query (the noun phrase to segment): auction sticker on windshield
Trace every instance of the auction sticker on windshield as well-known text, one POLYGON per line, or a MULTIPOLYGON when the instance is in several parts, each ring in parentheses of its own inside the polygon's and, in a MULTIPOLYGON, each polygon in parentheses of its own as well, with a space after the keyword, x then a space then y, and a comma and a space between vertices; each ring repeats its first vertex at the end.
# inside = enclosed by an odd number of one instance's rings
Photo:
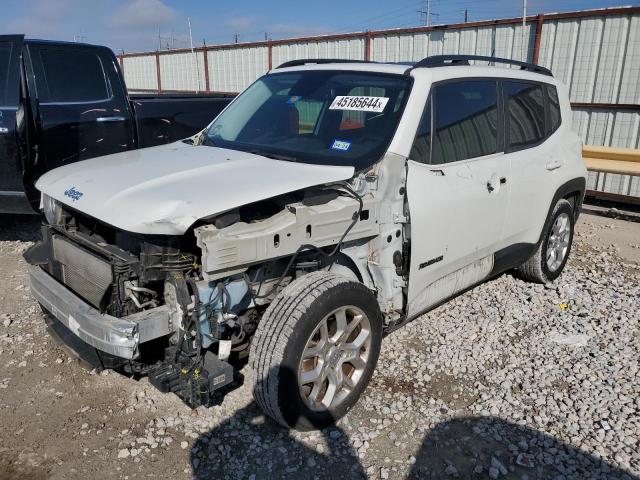
POLYGON ((389 99, 388 97, 356 96, 336 96, 329 108, 331 110, 350 110, 370 112, 374 112, 379 113, 383 111, 389 99))

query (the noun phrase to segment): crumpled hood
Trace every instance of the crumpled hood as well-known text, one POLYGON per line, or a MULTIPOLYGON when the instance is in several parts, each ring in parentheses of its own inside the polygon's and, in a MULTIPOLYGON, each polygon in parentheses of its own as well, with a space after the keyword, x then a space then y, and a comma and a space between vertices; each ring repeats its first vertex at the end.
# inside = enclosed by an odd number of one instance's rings
POLYGON ((195 146, 182 142, 176 142, 171 144, 115 154, 83 161, 58 168, 44 174, 36 183, 38 190, 71 207, 122 230, 147 234, 182 234, 198 219, 221 213, 230 209, 304 188, 351 178, 355 172, 353 167, 314 165, 276 160, 245 152, 206 146, 195 146))

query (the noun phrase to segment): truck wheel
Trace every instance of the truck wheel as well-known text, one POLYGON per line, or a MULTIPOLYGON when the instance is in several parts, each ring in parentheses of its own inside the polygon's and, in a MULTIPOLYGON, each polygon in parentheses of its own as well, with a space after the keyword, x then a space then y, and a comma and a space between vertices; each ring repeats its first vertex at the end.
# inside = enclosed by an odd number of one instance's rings
POLYGON ((554 208, 551 219, 541 241, 532 257, 518 268, 519 276, 526 280, 539 283, 547 283, 556 279, 562 272, 568 259, 571 248, 574 230, 574 213, 571 205, 566 199, 560 199, 554 208))
POLYGON ((375 296, 364 285, 337 274, 325 272, 314 272, 294 281, 279 293, 263 315, 252 341, 250 353, 250 382, 255 400, 265 413, 283 426, 300 430, 311 430, 328 426, 347 413, 354 405, 370 380, 379 355, 382 335, 382 317, 375 296))

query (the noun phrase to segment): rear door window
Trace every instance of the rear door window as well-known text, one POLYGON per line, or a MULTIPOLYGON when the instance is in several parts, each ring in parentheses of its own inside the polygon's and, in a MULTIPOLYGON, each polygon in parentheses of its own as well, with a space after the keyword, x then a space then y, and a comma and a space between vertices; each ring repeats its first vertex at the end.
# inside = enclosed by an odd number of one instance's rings
POLYGON ((447 163, 498 153, 498 107, 497 80, 481 80, 464 80, 445 83, 434 87, 432 95, 433 109, 433 133, 431 151, 431 164, 438 164, 447 163))
POLYGON ((504 81, 503 88, 507 118, 508 146, 511 151, 520 149, 537 144, 545 138, 545 123, 544 94, 542 84, 516 81, 504 81))
POLYGON ((50 46, 37 46, 32 50, 39 100, 43 102, 54 103, 71 103, 92 102, 110 99, 109 90, 102 62, 96 50, 89 48, 50 46))

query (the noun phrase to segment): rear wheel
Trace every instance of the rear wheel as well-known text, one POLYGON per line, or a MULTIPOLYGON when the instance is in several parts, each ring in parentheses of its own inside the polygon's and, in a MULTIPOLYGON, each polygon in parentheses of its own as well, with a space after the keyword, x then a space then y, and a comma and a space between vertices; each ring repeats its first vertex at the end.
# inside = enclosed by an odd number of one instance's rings
POLYGON ((518 268, 518 273, 523 279, 539 283, 547 283, 556 279, 562 272, 568 259, 571 248, 574 230, 574 213, 571 205, 566 199, 560 199, 556 205, 553 211, 551 220, 536 251, 533 256, 518 268))
POLYGON ((378 358, 382 335, 382 317, 374 295, 362 284, 332 273, 316 272, 305 276, 289 285, 275 298, 260 321, 252 342, 250 357, 251 370, 250 379, 255 400, 266 413, 285 427, 306 430, 328 426, 344 415, 351 409, 367 386, 378 358))

